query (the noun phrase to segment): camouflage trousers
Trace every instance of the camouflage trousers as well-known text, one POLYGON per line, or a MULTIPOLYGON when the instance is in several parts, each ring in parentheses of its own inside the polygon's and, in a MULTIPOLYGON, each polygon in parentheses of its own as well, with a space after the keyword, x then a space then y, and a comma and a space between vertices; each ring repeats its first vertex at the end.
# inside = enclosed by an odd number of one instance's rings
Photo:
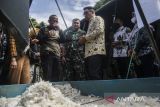
POLYGON ((84 61, 77 61, 71 60, 67 60, 65 70, 66 70, 67 80, 73 81, 84 80, 85 80, 85 72, 84 65, 84 61))

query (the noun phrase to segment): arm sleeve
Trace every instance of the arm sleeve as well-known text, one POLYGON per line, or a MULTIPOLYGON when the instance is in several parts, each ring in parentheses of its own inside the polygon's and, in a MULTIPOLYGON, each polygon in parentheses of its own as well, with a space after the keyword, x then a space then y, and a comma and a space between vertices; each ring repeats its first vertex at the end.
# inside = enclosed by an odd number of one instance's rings
POLYGON ((94 31, 90 32, 86 34, 85 39, 88 41, 93 40, 100 34, 104 32, 104 21, 101 17, 97 17, 95 20, 95 26, 92 27, 95 27, 94 31))
POLYGON ((10 53, 11 57, 16 57, 17 55, 16 42, 13 36, 11 35, 10 34, 9 41, 9 45, 10 53))
POLYGON ((129 33, 131 32, 130 28, 126 27, 125 26, 125 30, 123 34, 124 41, 123 39, 124 42, 128 42, 129 38, 129 33))
POLYGON ((149 46, 150 43, 149 38, 148 32, 143 28, 141 29, 140 30, 138 36, 137 42, 136 46, 135 51, 138 53, 142 47, 146 47, 149 46))

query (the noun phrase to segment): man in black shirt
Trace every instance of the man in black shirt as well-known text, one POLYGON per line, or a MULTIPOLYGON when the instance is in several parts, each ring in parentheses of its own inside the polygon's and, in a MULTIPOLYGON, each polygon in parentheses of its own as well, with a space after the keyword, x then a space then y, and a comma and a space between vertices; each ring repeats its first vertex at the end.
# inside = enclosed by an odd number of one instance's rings
POLYGON ((60 43, 64 42, 62 30, 59 28, 58 23, 58 17, 55 15, 51 15, 49 18, 48 23, 49 21, 49 26, 41 28, 37 37, 37 39, 35 39, 31 42, 38 42, 40 45, 40 54, 42 63, 42 67, 44 74, 44 80, 53 81, 57 81, 59 80, 60 70, 60 62, 61 52, 60 43))

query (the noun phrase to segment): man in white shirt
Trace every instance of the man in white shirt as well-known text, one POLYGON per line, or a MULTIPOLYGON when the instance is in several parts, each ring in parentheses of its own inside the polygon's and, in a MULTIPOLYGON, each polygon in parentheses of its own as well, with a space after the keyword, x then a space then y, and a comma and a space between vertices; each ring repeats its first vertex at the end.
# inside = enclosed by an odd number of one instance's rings
POLYGON ((117 65, 118 69, 117 67, 120 77, 121 78, 125 78, 127 74, 128 68, 128 63, 129 61, 127 53, 128 49, 128 41, 130 29, 128 27, 124 27, 123 25, 123 21, 121 19, 117 18, 114 23, 113 25, 114 33, 112 47, 113 45, 113 59, 116 61, 117 65))

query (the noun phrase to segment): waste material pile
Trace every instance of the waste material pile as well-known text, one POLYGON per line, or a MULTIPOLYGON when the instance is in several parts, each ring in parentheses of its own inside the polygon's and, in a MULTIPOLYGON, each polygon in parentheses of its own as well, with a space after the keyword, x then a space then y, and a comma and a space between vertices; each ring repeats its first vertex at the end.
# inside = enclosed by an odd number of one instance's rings
MULTIPOLYGON (((80 91, 76 89, 72 88, 70 84, 58 85, 52 85, 51 83, 41 81, 43 82, 35 83, 35 84, 30 86, 23 94, 14 98, 9 98, 1 97, 0 100, 0 107, 159 107, 160 105, 159 98, 154 98, 142 96, 144 97, 144 101, 140 102, 134 102, 136 101, 131 102, 119 101, 114 101, 114 103, 107 102, 105 99, 92 95, 86 96, 81 95, 80 91), (91 103, 86 103, 89 102, 91 103)), ((137 95, 135 94, 131 94, 130 97, 137 97, 137 95)))

